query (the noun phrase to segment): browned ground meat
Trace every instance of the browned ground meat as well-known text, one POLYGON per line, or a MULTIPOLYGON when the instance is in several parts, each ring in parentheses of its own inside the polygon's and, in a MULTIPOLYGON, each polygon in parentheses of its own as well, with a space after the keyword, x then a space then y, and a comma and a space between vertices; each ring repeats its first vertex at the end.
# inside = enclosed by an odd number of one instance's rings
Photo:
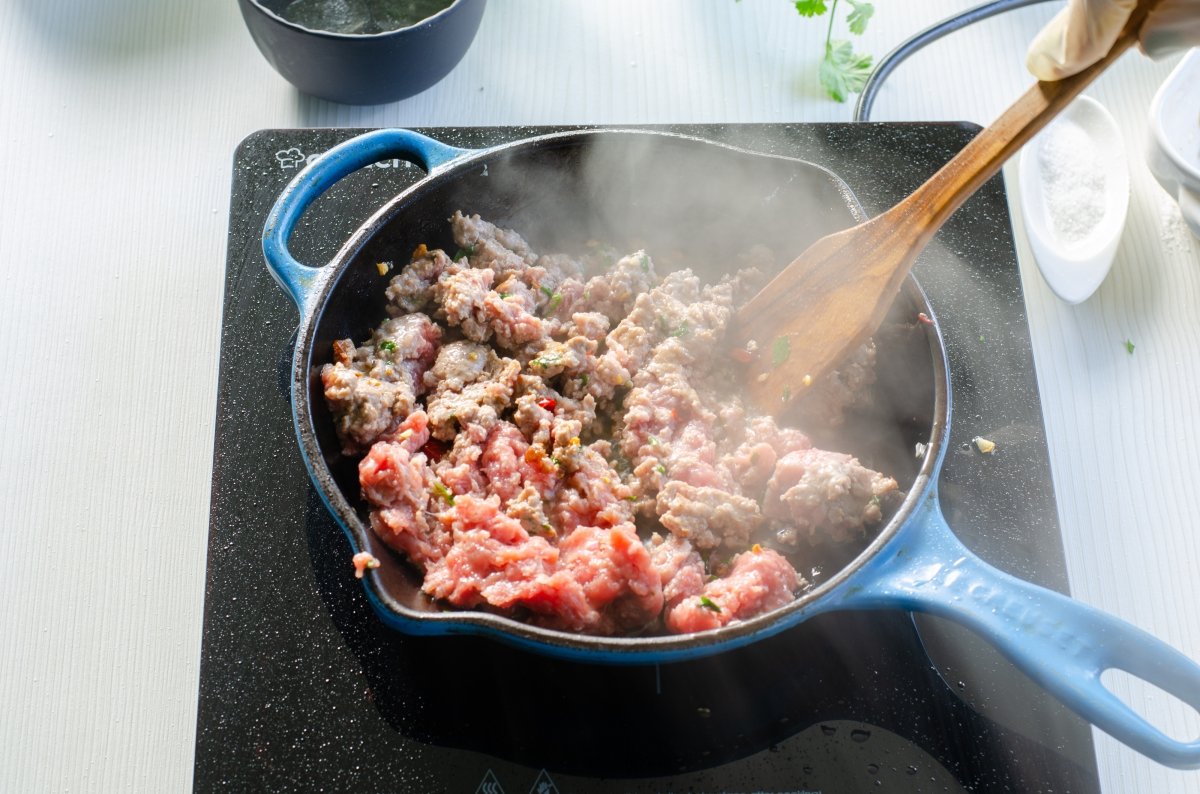
MULTIPOLYGON (((737 396, 738 364, 727 355, 726 328, 739 303, 754 293, 771 265, 761 248, 742 258, 754 266, 708 286, 685 268, 661 277, 644 250, 620 257, 597 245, 584 257, 538 254, 518 233, 457 212, 450 222, 459 251, 452 256, 420 246, 387 287, 390 316, 362 346, 342 339, 322 374, 328 403, 347 454, 360 455, 360 482, 375 534, 424 573, 423 589, 430 597, 456 607, 496 611, 556 629, 599 634, 699 631, 754 617, 789 603, 807 583, 797 569, 813 567, 812 548, 823 543, 859 543, 883 518, 883 500, 896 492, 895 480, 865 467, 851 456, 814 448, 807 434, 750 412, 737 396)), ((835 426, 865 394, 874 376, 874 347, 868 344, 806 402, 805 421, 835 426)))
POLYGON ((356 348, 351 340, 342 340, 334 345, 335 362, 322 368, 321 375, 326 400, 335 418, 336 429, 346 451, 350 453, 364 449, 395 425, 404 420, 416 406, 417 397, 422 393, 424 372, 432 363, 443 330, 423 314, 415 313, 385 321, 363 345, 356 348))

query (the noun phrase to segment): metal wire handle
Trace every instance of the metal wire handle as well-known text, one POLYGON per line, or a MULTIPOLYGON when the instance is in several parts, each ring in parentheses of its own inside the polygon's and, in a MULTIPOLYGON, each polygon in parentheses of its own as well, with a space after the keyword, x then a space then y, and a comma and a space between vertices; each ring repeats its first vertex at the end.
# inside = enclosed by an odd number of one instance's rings
POLYGON ((994 0, 926 28, 903 42, 881 59, 869 76, 857 101, 854 114, 854 121, 867 121, 876 95, 880 86, 895 68, 908 57, 926 45, 962 28, 1005 12, 1041 3, 1048 0, 994 0))

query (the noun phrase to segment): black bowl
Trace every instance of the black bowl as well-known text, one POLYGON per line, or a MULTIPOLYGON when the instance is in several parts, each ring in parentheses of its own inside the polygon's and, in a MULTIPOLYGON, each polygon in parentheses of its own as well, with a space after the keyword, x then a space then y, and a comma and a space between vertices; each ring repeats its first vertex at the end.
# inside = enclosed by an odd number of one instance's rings
POLYGON ((448 74, 463 57, 475 37, 487 0, 454 0, 446 9, 412 26, 377 34, 342 34, 310 29, 285 19, 278 14, 288 0, 239 0, 241 11, 254 42, 275 70, 302 92, 331 101, 357 105, 380 104, 403 99, 427 89, 448 74))

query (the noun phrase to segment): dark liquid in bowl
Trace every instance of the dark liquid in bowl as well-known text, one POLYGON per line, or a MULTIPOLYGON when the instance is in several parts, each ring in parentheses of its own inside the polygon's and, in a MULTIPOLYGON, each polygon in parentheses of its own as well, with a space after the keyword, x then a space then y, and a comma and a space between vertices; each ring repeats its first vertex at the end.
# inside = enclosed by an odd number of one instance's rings
POLYGON ((451 5, 454 0, 278 0, 262 4, 288 21, 310 29, 350 35, 367 35, 389 32, 414 25, 436 14, 451 5))

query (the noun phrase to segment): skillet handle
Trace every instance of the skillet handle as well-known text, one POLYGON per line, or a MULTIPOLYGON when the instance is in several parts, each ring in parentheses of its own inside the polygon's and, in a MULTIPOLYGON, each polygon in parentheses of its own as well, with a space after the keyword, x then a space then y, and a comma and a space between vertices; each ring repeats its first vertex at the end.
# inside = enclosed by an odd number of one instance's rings
POLYGON ((385 159, 400 158, 417 165, 428 172, 470 151, 453 147, 413 131, 401 129, 382 129, 357 136, 330 148, 295 176, 279 196, 267 218, 262 235, 263 252, 270 272, 304 314, 315 285, 314 279, 319 269, 304 265, 294 258, 288 249, 287 242, 299 219, 312 202, 342 178, 362 168, 385 159))
POLYGON ((952 534, 934 497, 926 500, 924 523, 916 522, 890 543, 891 553, 878 556, 859 572, 863 576, 847 582, 838 590, 847 592, 836 608, 900 608, 939 615, 966 626, 984 637, 1029 677, 1085 719, 1128 746, 1162 764, 1183 769, 1200 769, 1200 738, 1184 743, 1165 735, 1105 688, 1099 676, 1107 669, 1117 668, 1156 686, 1200 712, 1200 665, 1141 629, 1053 591, 1016 578, 994 568, 975 556, 952 534))

